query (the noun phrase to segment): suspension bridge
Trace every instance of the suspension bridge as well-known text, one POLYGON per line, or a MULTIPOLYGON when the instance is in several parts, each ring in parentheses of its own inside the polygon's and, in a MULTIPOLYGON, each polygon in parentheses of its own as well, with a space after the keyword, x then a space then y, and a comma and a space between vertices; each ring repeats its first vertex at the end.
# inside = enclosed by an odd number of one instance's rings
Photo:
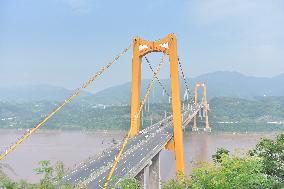
POLYGON ((179 174, 184 174, 184 156, 183 133, 185 128, 193 121, 192 131, 197 131, 198 129, 196 124, 198 115, 205 118, 205 126, 204 131, 211 131, 208 120, 208 112, 209 106, 207 102, 206 95, 207 91, 205 83, 197 83, 194 92, 194 99, 190 93, 189 85, 185 77, 181 62, 177 53, 177 42, 175 34, 170 34, 163 39, 156 41, 150 41, 144 40, 138 37, 134 38, 132 43, 124 50, 112 61, 100 70, 79 88, 60 105, 49 114, 37 125, 28 131, 3 153, 0 156, 0 160, 3 159, 19 146, 39 129, 51 118, 65 106, 78 96, 92 83, 121 58, 129 49, 133 48, 132 63, 132 80, 130 126, 129 132, 125 137, 122 142, 110 148, 105 150, 94 158, 80 164, 74 169, 66 173, 63 178, 64 182, 71 183, 79 187, 100 188, 104 189, 115 186, 125 178, 137 178, 146 189, 157 189, 161 186, 159 154, 164 149, 172 151, 175 155, 175 159, 177 178, 179 174), (167 94, 172 105, 172 114, 160 121, 142 130, 140 129, 141 117, 146 102, 153 87, 155 81, 157 81, 163 90, 163 94, 167 94), (141 60, 144 56, 149 67, 153 74, 153 77, 149 85, 145 95, 141 100, 140 96, 141 70, 141 60), (166 88, 158 77, 166 56, 169 56, 171 88, 170 94, 166 88), (153 52, 162 52, 163 54, 160 62, 155 70, 146 55, 153 52), (179 80, 181 75, 186 87, 183 101, 181 101, 179 80), (198 89, 203 87, 203 95, 202 100, 198 103, 198 89))

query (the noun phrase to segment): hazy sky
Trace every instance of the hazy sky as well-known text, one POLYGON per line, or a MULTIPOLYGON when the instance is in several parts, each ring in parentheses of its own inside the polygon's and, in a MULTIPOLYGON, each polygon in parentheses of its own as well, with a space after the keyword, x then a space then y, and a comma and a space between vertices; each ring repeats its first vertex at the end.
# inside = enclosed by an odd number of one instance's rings
MULTIPOLYGON (((118 53, 131 43, 133 37, 138 35, 145 39, 154 40, 165 37, 168 33, 176 33, 178 40, 178 50, 187 76, 195 76, 205 73, 221 70, 237 71, 248 75, 263 76, 273 76, 284 72, 284 0, 278 0, 152 0, 145 0, 141 1, 129 0, 114 1, 106 0, 102 1, 96 0, 48 0, 44 1, 34 0, 1 0, 0 5, 0 86, 35 84, 50 84, 74 89, 87 79, 100 68, 111 60, 118 53)), ((97 82, 95 90, 129 81, 131 77, 131 51, 97 82)), ((150 73, 145 71, 143 78, 150 78, 150 73)), ((167 67, 161 77, 168 77, 167 67)), ((153 57, 155 61, 158 57, 153 57)))

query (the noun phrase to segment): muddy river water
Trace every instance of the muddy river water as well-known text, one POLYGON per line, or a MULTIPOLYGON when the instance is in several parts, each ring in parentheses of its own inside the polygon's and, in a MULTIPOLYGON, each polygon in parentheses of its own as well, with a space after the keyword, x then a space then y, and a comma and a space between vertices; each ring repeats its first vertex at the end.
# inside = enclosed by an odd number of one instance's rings
MULTIPOLYGON (((94 132, 72 131, 40 131, 26 141, 0 163, 6 173, 15 180, 26 179, 31 182, 35 182, 39 179, 37 175, 34 174, 34 169, 38 166, 38 162, 42 160, 50 160, 53 164, 57 161, 63 161, 66 167, 70 167, 100 152, 107 147, 113 145, 114 140, 121 140, 125 133, 121 132, 94 132)), ((189 133, 184 135, 185 154, 186 172, 189 174, 196 161, 212 161, 211 155, 215 153, 217 148, 224 147, 232 152, 237 151, 245 152, 249 149, 254 147, 257 142, 263 137, 274 137, 276 133, 252 133, 244 134, 222 133, 189 133)), ((163 180, 173 177, 175 174, 175 167, 174 154, 169 151, 162 151, 161 156, 161 175, 163 180)), ((8 130, 0 130, 0 149, 3 150, 13 142, 17 137, 21 136, 22 131, 8 130)))

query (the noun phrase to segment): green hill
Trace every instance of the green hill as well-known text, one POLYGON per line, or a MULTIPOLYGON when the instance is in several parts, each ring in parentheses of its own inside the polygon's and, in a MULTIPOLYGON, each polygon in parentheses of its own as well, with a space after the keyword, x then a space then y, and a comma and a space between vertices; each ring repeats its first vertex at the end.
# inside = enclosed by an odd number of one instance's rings
POLYGON ((210 100, 210 109, 211 107, 210 116, 210 122, 212 126, 218 130, 223 131, 239 131, 243 132, 250 131, 271 131, 284 130, 284 97, 262 97, 256 98, 252 100, 248 100, 236 98, 224 97, 218 97, 210 100))
MULTIPOLYGON (((251 100, 246 100, 238 98, 222 97, 210 99, 210 104, 209 121, 214 131, 246 132, 247 131, 275 131, 284 130, 284 97, 274 97, 258 98, 251 100)), ((127 105, 116 106, 118 105, 107 106, 103 105, 94 105, 86 101, 72 103, 68 105, 51 120, 47 124, 44 128, 51 129, 97 129, 102 130, 113 129, 120 130, 129 128, 130 120, 129 116, 131 108, 127 105)), ((53 110, 58 104, 58 102, 42 101, 36 102, 0 102, 0 128, 29 128, 35 125, 46 116, 46 114, 53 110)), ((167 103, 157 103, 155 104, 150 104, 150 111, 144 111, 143 122, 145 126, 150 125, 151 119, 155 122, 163 118, 167 109, 168 116, 171 111, 171 105, 167 103)), ((203 120, 198 123, 200 127, 204 125, 203 120)))

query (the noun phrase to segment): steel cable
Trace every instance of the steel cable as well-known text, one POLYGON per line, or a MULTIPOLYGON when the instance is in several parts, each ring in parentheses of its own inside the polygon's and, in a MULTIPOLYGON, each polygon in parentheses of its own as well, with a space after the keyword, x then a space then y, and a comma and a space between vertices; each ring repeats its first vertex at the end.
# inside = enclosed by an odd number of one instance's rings
POLYGON ((123 50, 120 54, 115 57, 115 59, 104 67, 93 76, 79 88, 58 107, 49 114, 48 115, 46 118, 33 128, 30 130, 25 134, 11 146, 2 154, 0 156, 0 160, 4 159, 8 154, 12 152, 15 148, 23 142, 40 128, 51 118, 64 107, 83 92, 84 89, 86 88, 96 79, 103 73, 110 68, 113 64, 117 62, 121 56, 125 54, 131 47, 133 45, 129 45, 126 49, 123 50))

